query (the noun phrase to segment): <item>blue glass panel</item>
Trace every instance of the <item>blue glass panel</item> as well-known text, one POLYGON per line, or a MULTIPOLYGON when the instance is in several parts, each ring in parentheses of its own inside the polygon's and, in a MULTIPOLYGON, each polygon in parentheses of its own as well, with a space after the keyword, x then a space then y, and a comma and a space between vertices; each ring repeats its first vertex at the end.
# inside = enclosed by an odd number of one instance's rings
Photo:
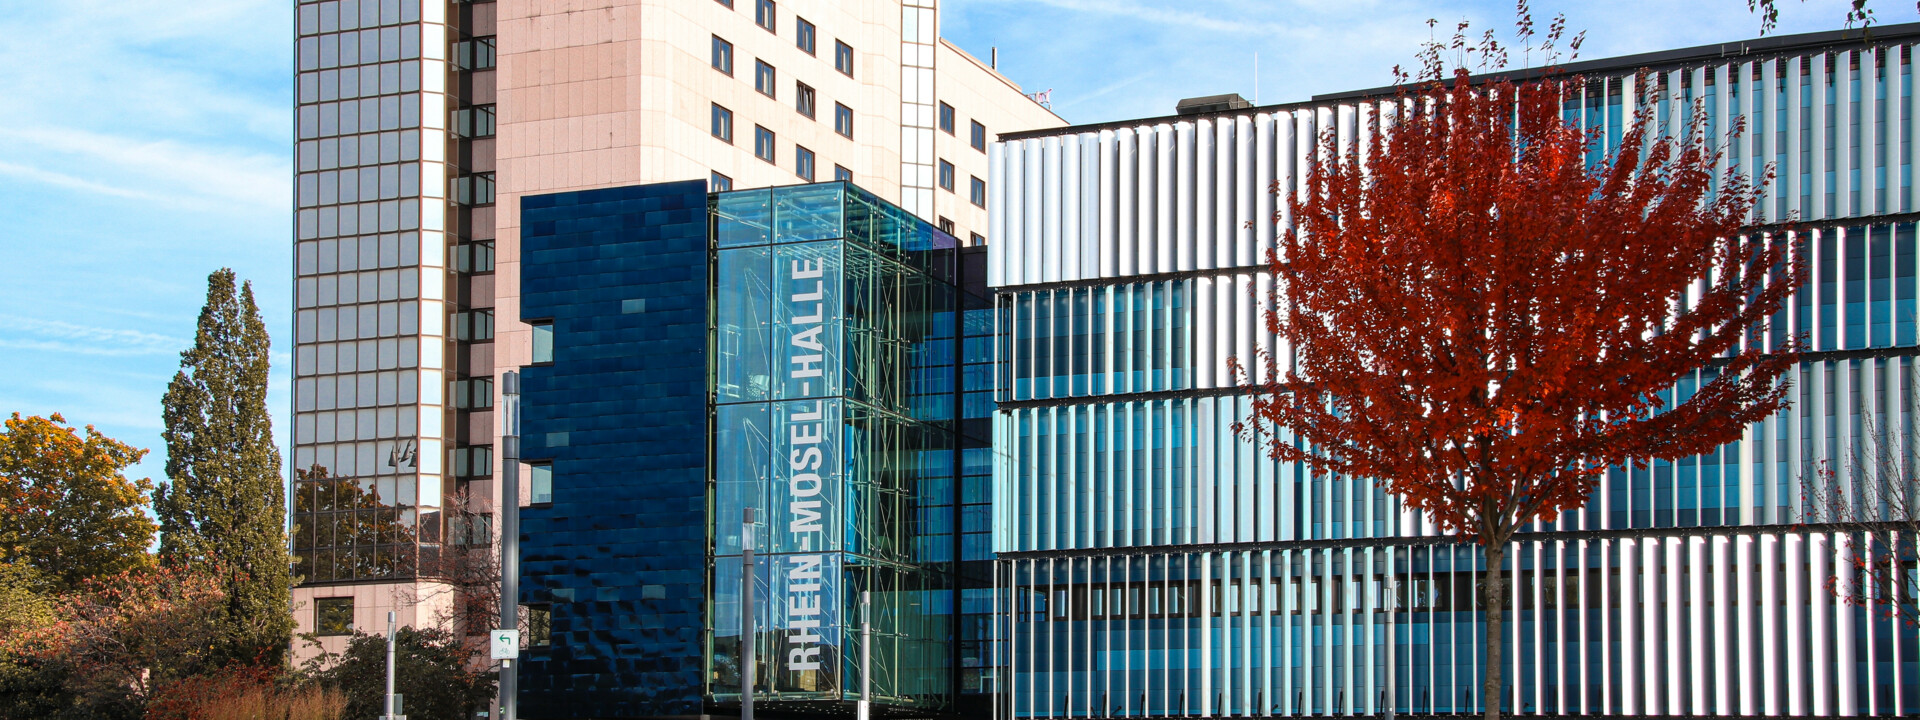
POLYGON ((843 183, 822 183, 775 188, 772 192, 775 225, 774 242, 783 243, 836 239, 844 237, 842 195, 843 183))
POLYGON ((772 212, 770 191, 761 189, 716 194, 713 222, 717 247, 729 247, 772 243, 772 212))
POLYGON ((715 313, 714 344, 716 368, 714 389, 716 401, 722 403, 770 399, 772 390, 771 301, 773 271, 771 247, 728 248, 717 253, 717 281, 714 290, 715 313))

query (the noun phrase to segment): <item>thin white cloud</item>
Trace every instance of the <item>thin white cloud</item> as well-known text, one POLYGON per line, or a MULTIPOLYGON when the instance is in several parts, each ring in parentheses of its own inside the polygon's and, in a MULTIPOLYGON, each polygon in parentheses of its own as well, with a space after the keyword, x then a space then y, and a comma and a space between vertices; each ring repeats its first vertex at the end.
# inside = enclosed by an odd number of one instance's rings
POLYGON ((78 325, 64 322, 0 314, 0 347, 23 350, 106 356, 159 355, 177 353, 189 344, 188 340, 135 330, 78 325))
POLYGON ((1291 36, 1301 32, 1303 28, 1243 17, 1233 19, 1216 17, 1191 10, 1189 5, 1179 9, 1149 6, 1128 0, 1021 0, 1068 10, 1117 16, 1159 25, 1174 25, 1213 32, 1241 35, 1276 35, 1291 36))
MULTIPOLYGON (((107 168, 113 176, 140 179, 145 186, 166 188, 175 196, 182 194, 235 203, 258 209, 279 210, 287 208, 290 168, 283 157, 226 148, 189 144, 171 140, 143 140, 121 135, 45 126, 25 128, 0 127, 0 141, 14 148, 15 156, 38 153, 74 162, 67 167, 107 168)), ((39 171, 44 177, 61 176, 95 187, 110 188, 114 186, 9 162, 19 172, 39 171)), ((114 194, 155 199, 163 196, 145 192, 123 189, 114 194)))
POLYGON ((54 171, 0 160, 0 175, 5 175, 41 184, 119 197, 146 200, 161 200, 160 196, 139 190, 117 187, 80 178, 54 171))

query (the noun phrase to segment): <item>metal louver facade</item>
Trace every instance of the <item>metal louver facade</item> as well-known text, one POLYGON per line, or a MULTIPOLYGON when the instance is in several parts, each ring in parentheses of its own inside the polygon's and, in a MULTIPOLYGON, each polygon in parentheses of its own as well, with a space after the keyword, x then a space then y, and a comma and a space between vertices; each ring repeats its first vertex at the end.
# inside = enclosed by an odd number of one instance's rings
MULTIPOLYGON (((1265 379, 1256 357, 1289 355, 1261 321, 1272 280, 1262 261, 1288 219, 1282 193, 1294 193, 1323 132, 1347 147, 1364 142, 1369 116, 1396 102, 1390 89, 1277 106, 1004 136, 991 149, 989 282, 996 294, 998 410, 994 420, 995 675, 999 717, 1214 716, 1480 712, 1484 656, 1475 589, 1489 571, 1478 549, 1456 544, 1362 478, 1324 477, 1271 459, 1232 429, 1250 410, 1240 382, 1265 379)), ((1682 127, 1695 103, 1705 108, 1712 138, 1741 122, 1748 132, 1722 145, 1726 167, 1753 174, 1779 168, 1751 231, 1790 241, 1809 262, 1806 286, 1756 341, 1772 347, 1797 334, 1812 350, 1793 372, 1793 405, 1712 454, 1607 472, 1588 507, 1525 532, 1511 547, 1505 707, 1516 713, 1798 715, 1920 713, 1920 634, 1885 614, 1839 601, 1828 583, 1850 586, 1856 538, 1805 522, 1804 482, 1810 468, 1830 467, 1846 482, 1878 482, 1876 464, 1856 461, 1864 449, 1882 448, 1914 477, 1920 257, 1915 249, 1920 193, 1913 180, 1920 124, 1914 58, 1920 25, 1893 25, 1581 63, 1565 70, 1586 82, 1565 105, 1565 117, 1602 135, 1594 160, 1635 121, 1635 98, 1649 97, 1659 133, 1682 127)), ((1700 375, 1670 390, 1670 401, 1684 400, 1708 378, 1700 375)))

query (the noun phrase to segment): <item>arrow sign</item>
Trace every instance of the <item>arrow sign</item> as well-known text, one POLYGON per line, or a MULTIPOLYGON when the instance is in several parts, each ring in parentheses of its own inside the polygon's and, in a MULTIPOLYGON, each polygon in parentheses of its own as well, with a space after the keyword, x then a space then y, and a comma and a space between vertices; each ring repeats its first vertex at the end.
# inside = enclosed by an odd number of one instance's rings
POLYGON ((517 630, 509 629, 496 629, 491 632, 491 658, 497 660, 506 660, 517 659, 519 652, 519 634, 517 630))

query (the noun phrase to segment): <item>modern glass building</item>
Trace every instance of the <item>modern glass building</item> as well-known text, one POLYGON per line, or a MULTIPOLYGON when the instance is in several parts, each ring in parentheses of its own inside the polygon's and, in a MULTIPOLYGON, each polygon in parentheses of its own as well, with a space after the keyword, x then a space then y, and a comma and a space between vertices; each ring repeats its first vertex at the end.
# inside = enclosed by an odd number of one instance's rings
MULTIPOLYGON (((1720 144, 1727 166, 1752 175, 1779 168, 1750 232, 1783 237, 1809 261, 1806 289, 1764 329, 1767 348, 1803 336, 1812 350, 1793 373, 1793 405, 1711 454, 1607 472, 1586 509, 1537 526, 1513 543, 1506 568, 1487 568, 1478 549, 1457 544, 1362 478, 1328 477, 1275 461, 1231 429, 1250 404, 1229 360, 1284 350, 1260 320, 1273 279, 1261 260, 1287 222, 1285 202, 1327 131, 1346 147, 1364 140, 1370 115, 1396 99, 1391 88, 1320 97, 1304 102, 1006 135, 993 148, 989 269, 997 322, 994 506, 997 717, 1186 717, 1481 712, 1484 658, 1477 588, 1490 571, 1512 578, 1503 704, 1514 713, 1856 715, 1920 713, 1920 636, 1886 614, 1837 600, 1831 586, 1848 587, 1857 538, 1807 521, 1806 479, 1823 466, 1852 488, 1911 479, 1916 411, 1917 230, 1920 109, 1915 100, 1915 24, 1792 36, 1574 64, 1540 82, 1575 83, 1565 116, 1602 137, 1595 159, 1624 133, 1648 90, 1658 132, 1674 132, 1699 105, 1715 138, 1740 121, 1750 132, 1720 144), (1894 448, 1899 477, 1885 475, 1873 448, 1894 448)), ((1669 399, 1685 399, 1706 377, 1683 380, 1669 399)))
POLYGON ((990 608, 985 542, 970 542, 962 515, 985 505, 991 309, 965 282, 981 283, 982 253, 962 251, 953 237, 847 182, 709 194, 702 181, 530 196, 523 200, 523 320, 534 328, 534 364, 525 370, 524 456, 531 467, 533 505, 522 512, 522 597, 533 626, 520 676, 521 717, 658 717, 732 712, 741 703, 743 515, 754 510, 755 707, 768 714, 850 713, 860 693, 862 596, 869 596, 871 695, 882 712, 949 712, 985 704, 978 676, 990 608), (955 609, 975 605, 971 624, 955 609))

